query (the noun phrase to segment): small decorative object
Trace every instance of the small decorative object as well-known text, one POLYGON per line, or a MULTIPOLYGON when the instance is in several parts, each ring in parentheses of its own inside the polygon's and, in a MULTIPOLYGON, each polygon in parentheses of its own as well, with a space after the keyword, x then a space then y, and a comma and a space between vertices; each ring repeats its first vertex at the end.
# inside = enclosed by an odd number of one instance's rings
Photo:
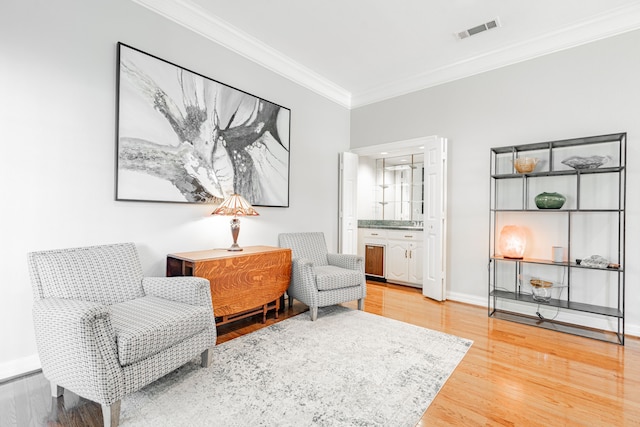
POLYGON ((528 157, 521 157, 514 160, 513 163, 515 168, 518 173, 529 173, 533 172, 538 162, 538 158, 528 157))
POLYGON ((240 229, 240 222, 237 216, 259 216, 258 212, 241 196, 238 194, 233 194, 228 198, 217 208, 212 213, 212 215, 218 215, 233 216, 231 223, 231 231, 233 240, 233 244, 227 251, 240 251, 244 250, 237 244, 237 241, 240 229))
POLYGON ((609 261, 603 257, 599 255, 593 255, 586 258, 582 259, 579 265, 588 267, 603 268, 607 268, 609 265, 609 261))
POLYGON ((552 259, 554 263, 562 263, 564 259, 564 248, 560 246, 552 246, 552 259))
POLYGON ((533 278, 529 281, 532 287, 532 296, 533 300, 540 302, 549 302, 551 298, 551 291, 553 287, 553 282, 535 278, 533 278))
POLYGON ((507 225, 502 228, 499 240, 499 248, 503 257, 505 258, 518 259, 522 259, 526 248, 526 232, 524 228, 516 225, 507 225))
POLYGON ((596 155, 588 157, 573 156, 566 159, 561 162, 562 163, 573 168, 577 170, 584 169, 594 169, 599 167, 606 163, 611 159, 607 156, 603 156, 596 155))
POLYGON ((564 204, 566 200, 565 196, 555 192, 551 193, 544 192, 539 194, 535 197, 535 201, 536 205, 539 209, 560 209, 564 204))
MULTIPOLYGON (((609 263, 606 267, 606 268, 611 269, 618 269, 620 268, 620 264, 616 263, 609 263)), ((578 265, 582 265, 582 259, 576 259, 576 264, 578 265)), ((598 264, 602 265, 602 263, 600 263, 598 264)), ((585 266, 589 266, 587 265, 585 264, 585 266)), ((586 262, 589 263, 589 262, 590 261, 586 262)))

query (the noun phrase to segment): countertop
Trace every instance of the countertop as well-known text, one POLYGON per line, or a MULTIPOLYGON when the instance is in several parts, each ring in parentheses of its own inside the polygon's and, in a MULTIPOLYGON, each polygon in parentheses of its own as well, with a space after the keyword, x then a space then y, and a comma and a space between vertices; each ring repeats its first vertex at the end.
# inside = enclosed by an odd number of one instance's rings
POLYGON ((375 220, 358 220, 358 228, 375 229, 400 230, 423 231, 423 226, 421 221, 397 221, 375 220))

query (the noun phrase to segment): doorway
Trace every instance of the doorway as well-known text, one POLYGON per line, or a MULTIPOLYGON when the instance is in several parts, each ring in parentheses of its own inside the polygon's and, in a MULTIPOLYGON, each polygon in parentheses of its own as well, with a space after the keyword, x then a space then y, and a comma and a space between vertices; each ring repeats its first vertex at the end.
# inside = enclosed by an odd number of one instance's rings
MULTIPOLYGON (((423 272, 422 287, 423 295, 439 301, 446 300, 446 276, 447 178, 447 139, 439 136, 426 137, 352 149, 351 153, 356 154, 363 164, 369 163, 373 160, 397 158, 404 156, 422 156, 424 169, 421 175, 422 181, 422 200, 418 201, 412 198, 408 201, 412 204, 424 203, 420 207, 423 213, 421 221, 414 222, 423 226, 422 256, 422 268, 423 272)), ((361 176, 360 167, 357 176, 348 178, 357 180, 357 197, 352 199, 358 206, 353 210, 358 220, 373 220, 377 218, 364 218, 363 215, 374 216, 375 209, 371 207, 385 202, 376 199, 376 194, 380 194, 380 184, 376 183, 371 173, 361 176)), ((352 236, 357 233, 346 233, 342 231, 342 219, 340 223, 341 230, 339 234, 352 236)), ((341 176, 341 186, 345 177, 341 176)), ((344 205, 340 211, 344 212, 344 205)), ((415 186, 415 180, 411 183, 415 186)), ((415 192, 415 187, 411 194, 415 192)))

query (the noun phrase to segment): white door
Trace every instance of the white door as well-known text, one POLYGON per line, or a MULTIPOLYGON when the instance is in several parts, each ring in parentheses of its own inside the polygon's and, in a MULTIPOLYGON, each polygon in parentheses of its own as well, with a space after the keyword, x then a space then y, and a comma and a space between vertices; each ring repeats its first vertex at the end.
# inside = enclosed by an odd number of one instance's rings
POLYGON ((339 247, 339 253, 348 254, 357 254, 358 250, 357 246, 358 242, 357 213, 357 186, 358 164, 358 155, 353 153, 343 152, 340 156, 339 199, 339 229, 338 233, 339 247))
POLYGON ((447 186, 447 140, 443 138, 436 138, 425 144, 425 174, 424 181, 425 203, 424 228, 424 267, 425 265, 423 288, 423 295, 438 301, 444 301, 446 297, 446 224, 447 186))

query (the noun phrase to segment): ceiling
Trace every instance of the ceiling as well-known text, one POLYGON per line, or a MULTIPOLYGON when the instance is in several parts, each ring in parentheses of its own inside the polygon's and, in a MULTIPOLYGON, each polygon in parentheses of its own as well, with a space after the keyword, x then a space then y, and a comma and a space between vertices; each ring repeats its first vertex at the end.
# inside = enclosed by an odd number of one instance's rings
POLYGON ((349 108, 353 108, 479 73, 640 28, 640 0, 538 0, 534 1, 492 0, 267 0, 132 0, 324 96, 349 108), (461 40, 454 35, 497 18, 502 26, 461 40))

